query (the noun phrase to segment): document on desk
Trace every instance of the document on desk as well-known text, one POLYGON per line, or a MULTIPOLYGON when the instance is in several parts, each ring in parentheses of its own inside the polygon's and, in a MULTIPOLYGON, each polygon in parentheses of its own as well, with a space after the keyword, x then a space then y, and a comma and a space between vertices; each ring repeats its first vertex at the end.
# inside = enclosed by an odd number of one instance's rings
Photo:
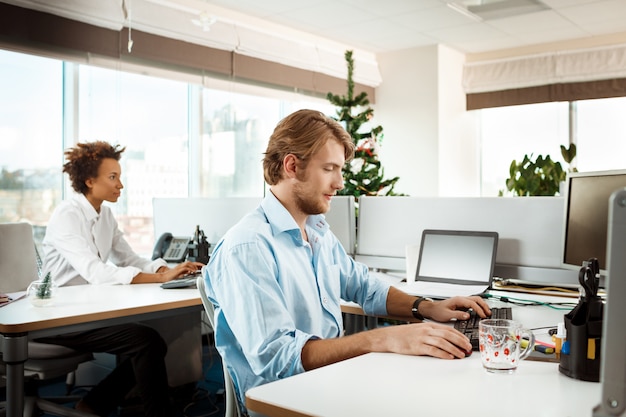
POLYGON ((26 291, 19 291, 21 292, 5 293, 0 294, 0 307, 7 305, 12 302, 16 301, 20 299, 26 295, 26 291))

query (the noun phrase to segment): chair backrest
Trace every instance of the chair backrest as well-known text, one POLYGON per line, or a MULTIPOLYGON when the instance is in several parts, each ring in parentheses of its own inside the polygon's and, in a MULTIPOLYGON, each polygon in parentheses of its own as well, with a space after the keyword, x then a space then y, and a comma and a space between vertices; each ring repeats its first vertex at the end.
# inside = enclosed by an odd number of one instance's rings
MULTIPOLYGON (((241 417, 241 412, 239 408, 236 393, 233 382, 224 360, 222 358, 222 364, 224 377, 225 393, 225 402, 226 408, 225 413, 225 417, 241 417)), ((207 296, 205 287, 204 276, 201 274, 197 279, 196 284, 202 300, 203 305, 211 327, 215 330, 214 306, 207 296)))
POLYGON ((28 223, 0 223, 0 292, 4 293, 8 293, 26 290, 30 283, 38 279, 37 258, 33 236, 32 226, 28 223))

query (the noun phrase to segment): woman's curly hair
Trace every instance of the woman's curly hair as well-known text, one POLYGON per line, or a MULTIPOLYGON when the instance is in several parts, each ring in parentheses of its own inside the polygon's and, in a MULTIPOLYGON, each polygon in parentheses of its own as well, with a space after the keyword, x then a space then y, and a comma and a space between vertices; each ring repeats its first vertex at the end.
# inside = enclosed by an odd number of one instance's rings
POLYGON ((113 146, 104 141, 97 141, 88 143, 78 143, 76 146, 65 151, 65 156, 67 161, 63 166, 63 172, 68 173, 72 184, 72 188, 77 192, 84 194, 88 193, 88 188, 86 184, 86 180, 97 177, 99 169, 103 159, 110 158, 119 161, 126 147, 120 148, 120 145, 113 146))

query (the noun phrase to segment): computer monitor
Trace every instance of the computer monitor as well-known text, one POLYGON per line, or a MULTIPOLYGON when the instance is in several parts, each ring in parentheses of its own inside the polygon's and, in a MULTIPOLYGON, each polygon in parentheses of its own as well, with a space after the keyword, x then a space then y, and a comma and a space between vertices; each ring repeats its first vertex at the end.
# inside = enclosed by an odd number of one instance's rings
POLYGON ((626 187, 626 170, 613 170, 611 171, 579 172, 568 173, 566 181, 564 227, 562 261, 563 268, 572 269, 580 269, 583 262, 591 258, 598 258, 601 276, 606 276, 607 258, 607 233, 609 198, 616 190, 626 187))

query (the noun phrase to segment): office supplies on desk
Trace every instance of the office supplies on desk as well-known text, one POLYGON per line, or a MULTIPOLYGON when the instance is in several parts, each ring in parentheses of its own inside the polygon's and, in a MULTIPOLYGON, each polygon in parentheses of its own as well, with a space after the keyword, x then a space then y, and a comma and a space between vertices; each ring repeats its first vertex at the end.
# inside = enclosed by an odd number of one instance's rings
POLYGON ((579 289, 579 285, 571 284, 562 284, 557 286, 552 284, 536 282, 533 283, 517 279, 507 279, 498 277, 494 277, 492 284, 492 288, 497 290, 510 291, 522 293, 559 296, 563 297, 576 298, 580 297, 579 289))
POLYGON ((603 300, 597 295, 598 291, 600 268, 597 257, 584 262, 579 272, 579 280, 584 290, 578 304, 574 309, 564 316, 564 321, 566 333, 566 341, 569 345, 569 353, 561 348, 559 371, 570 377, 587 381, 598 382, 600 378, 600 349, 602 337, 603 315, 603 300))
MULTIPOLYGON (((467 320, 457 320, 454 324, 454 328, 464 334, 469 338, 472 345, 472 349, 475 351, 479 351, 479 324, 482 318, 472 310, 470 312, 470 318, 467 320)), ((497 319, 513 319, 512 307, 492 307, 491 310, 492 314, 490 318, 497 319)))
POLYGON ((425 229, 422 235, 415 282, 407 282, 407 292, 435 298, 447 298, 457 295, 466 295, 480 294, 490 287, 493 278, 498 242, 498 232, 475 231, 439 230, 425 229))
POLYGON ((204 264, 208 264, 210 257, 209 253, 210 251, 210 244, 207 239, 203 230, 201 230, 199 225, 197 225, 195 230, 194 235, 190 242, 188 246, 188 253, 187 260, 193 262, 199 262, 204 264))

